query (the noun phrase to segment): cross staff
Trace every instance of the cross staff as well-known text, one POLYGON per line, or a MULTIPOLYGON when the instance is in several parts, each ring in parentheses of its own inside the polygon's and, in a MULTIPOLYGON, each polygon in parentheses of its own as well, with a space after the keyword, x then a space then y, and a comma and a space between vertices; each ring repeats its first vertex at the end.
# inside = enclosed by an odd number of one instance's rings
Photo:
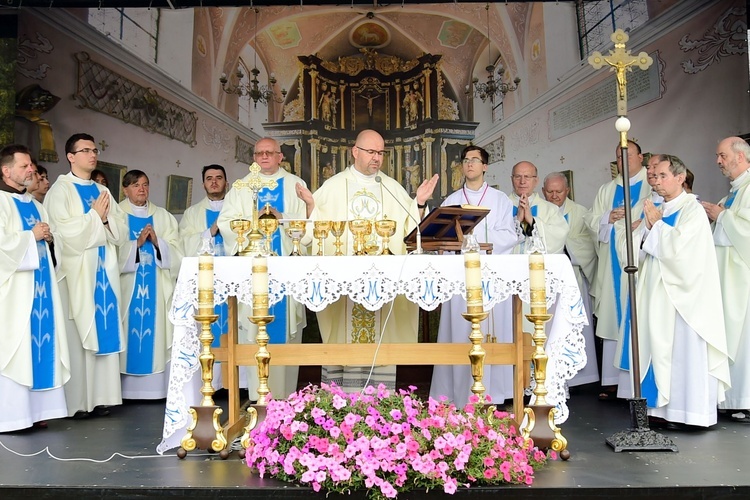
MULTIPOLYGON (((249 253, 253 255, 262 255, 262 250, 260 243, 262 236, 258 228, 258 212, 257 201, 259 191, 263 188, 275 189, 278 185, 275 179, 264 180, 260 175, 261 167, 257 162, 253 162, 248 169, 252 175, 246 181, 238 180, 231 185, 238 190, 247 189, 252 192, 252 228, 248 237, 249 241, 249 253)), ((242 252, 243 248, 238 250, 242 252)))

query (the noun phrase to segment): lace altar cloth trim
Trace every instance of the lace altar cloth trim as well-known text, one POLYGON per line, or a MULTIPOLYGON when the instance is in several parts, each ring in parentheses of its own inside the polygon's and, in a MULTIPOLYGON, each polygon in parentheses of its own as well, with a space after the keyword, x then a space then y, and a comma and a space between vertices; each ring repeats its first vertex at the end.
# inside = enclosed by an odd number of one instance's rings
MULTIPOLYGON (((401 293, 425 310, 432 310, 455 295, 465 296, 465 279, 463 255, 411 255, 405 256, 274 257, 268 258, 269 278, 269 301, 272 305, 287 295, 314 311, 320 311, 344 295, 370 310, 378 310, 401 293)), ((548 308, 555 312, 547 327, 548 340, 546 347, 549 356, 546 386, 548 390, 547 401, 558 409, 554 422, 560 424, 568 418, 565 385, 586 363, 585 347, 582 330, 587 321, 584 306, 570 262, 565 255, 545 255, 548 308)), ((189 406, 199 404, 200 374, 198 328, 193 318, 197 308, 197 257, 183 259, 169 315, 171 322, 175 325, 171 356, 171 369, 162 442, 156 447, 159 453, 177 447, 189 423, 189 406)), ((514 295, 519 295, 524 303, 529 304, 528 256, 524 255, 481 255, 484 304, 486 310, 514 295)), ((214 297, 216 304, 224 303, 231 296, 236 296, 241 303, 252 305, 252 274, 251 257, 216 257, 215 261, 214 297)))

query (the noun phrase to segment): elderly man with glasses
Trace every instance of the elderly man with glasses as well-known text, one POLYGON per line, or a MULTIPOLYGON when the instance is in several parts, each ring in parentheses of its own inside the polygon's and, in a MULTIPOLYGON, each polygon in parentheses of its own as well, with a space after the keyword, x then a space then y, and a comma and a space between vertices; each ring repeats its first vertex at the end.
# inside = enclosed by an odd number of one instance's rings
MULTIPOLYGON (((274 138, 264 137, 256 143, 254 151, 254 160, 260 167, 260 177, 265 182, 276 181, 276 188, 264 187, 258 191, 257 206, 259 211, 269 204, 271 213, 278 219, 306 219, 306 204, 296 196, 296 188, 307 186, 304 180, 280 167, 284 157, 278 142, 274 138)), ((304 307, 291 299, 286 297, 271 308, 270 313, 276 318, 267 328, 271 343, 300 343, 306 320, 304 307)), ((251 219, 253 208, 252 192, 245 188, 239 189, 233 186, 226 195, 217 222, 219 230, 223 237, 227 255, 235 255, 238 250, 236 239, 237 235, 230 229, 230 222, 234 219, 251 219)), ((278 399, 283 399, 296 390, 298 373, 298 367, 272 366, 270 367, 269 384, 272 395, 278 399)), ((241 305, 239 314, 240 342, 254 343, 258 327, 249 321, 250 311, 242 312, 246 306, 241 305)), ((289 255, 292 250, 292 240, 281 227, 274 233, 271 244, 273 251, 279 255, 289 255)), ((258 386, 257 370, 248 369, 247 376, 250 399, 257 399, 256 391, 258 386)), ((255 174, 250 173, 240 181, 246 182, 255 174)))
MULTIPOLYGON (((489 208, 490 212, 472 231, 479 243, 493 243, 493 254, 510 254, 518 242, 513 215, 513 205, 506 194, 488 185, 484 178, 489 162, 488 152, 480 147, 471 145, 462 150, 461 161, 464 185, 446 198, 442 206, 471 205, 489 208)), ((460 407, 465 406, 471 394, 472 375, 469 365, 439 365, 434 367, 430 396, 437 400, 443 395, 460 407)), ((442 306, 437 342, 467 343, 471 325, 460 315, 466 311, 466 302, 459 294, 442 306)), ((485 367, 483 383, 492 401, 499 402, 513 397, 512 365, 489 365, 485 367)), ((498 333, 498 342, 512 342, 512 329, 499 327, 509 324, 512 319, 509 299, 493 308, 492 313, 481 325, 482 331, 498 333)))
MULTIPOLYGON (((374 130, 364 130, 357 137, 351 151, 355 162, 352 166, 328 179, 314 194, 298 185, 298 196, 307 203, 309 217, 314 220, 337 221, 359 219, 374 221, 386 218, 396 221, 396 231, 389 244, 395 255, 407 253, 403 238, 415 227, 420 214, 437 185, 438 175, 423 181, 417 190, 415 199, 411 199, 405 189, 395 180, 381 172, 385 151, 384 138, 374 130)), ((391 304, 374 313, 344 297, 317 314, 323 343, 374 343, 382 334, 384 342, 412 343, 417 341, 417 307, 400 294, 393 303, 392 314, 388 320, 391 304)), ((396 366, 376 366, 371 379, 369 375, 370 367, 325 366, 323 370, 323 382, 334 382, 350 393, 359 391, 366 385, 385 384, 391 388, 395 388, 396 366)), ((346 232, 342 239, 348 256, 353 253, 353 238, 346 232)), ((327 238, 324 250, 326 255, 334 255, 332 238, 327 238)))
POLYGON ((547 253, 563 253, 569 227, 557 206, 542 199, 535 191, 538 181, 538 173, 537 168, 532 162, 522 161, 513 166, 511 178, 513 189, 510 199, 514 206, 513 210, 519 242, 514 249, 514 253, 524 253, 529 250, 532 238, 536 237, 543 246, 547 253))

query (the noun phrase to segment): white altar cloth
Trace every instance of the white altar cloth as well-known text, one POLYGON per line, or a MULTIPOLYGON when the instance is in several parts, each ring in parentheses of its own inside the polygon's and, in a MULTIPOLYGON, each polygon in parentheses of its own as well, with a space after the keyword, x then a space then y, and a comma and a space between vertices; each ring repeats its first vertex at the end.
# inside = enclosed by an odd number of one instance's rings
MULTIPOLYGON (((343 295, 371 310, 377 310, 401 293, 425 310, 432 310, 455 295, 465 296, 465 275, 463 255, 424 255, 388 256, 324 256, 268 257, 270 306, 287 294, 313 311, 320 311, 343 295)), ((171 355, 171 369, 162 440, 156 451, 160 453, 178 447, 190 421, 189 407, 200 404, 199 328, 193 317, 197 310, 197 287, 198 257, 183 258, 169 316, 175 327, 171 355)), ((568 410, 565 399, 565 382, 573 377, 586 363, 585 347, 582 330, 587 321, 579 289, 569 260, 565 255, 545 254, 547 301, 554 314, 546 329, 548 337, 546 348, 549 357, 546 382, 548 403, 557 407, 555 422, 560 424, 568 418, 568 410)), ((486 310, 514 295, 519 295, 523 302, 529 303, 528 255, 482 255, 481 259, 484 305, 486 310)), ((214 287, 216 305, 225 302, 229 296, 236 296, 239 302, 252 306, 251 257, 217 257, 214 261, 215 272, 214 287)), ((269 351, 273 357, 273 345, 268 345, 269 351)))

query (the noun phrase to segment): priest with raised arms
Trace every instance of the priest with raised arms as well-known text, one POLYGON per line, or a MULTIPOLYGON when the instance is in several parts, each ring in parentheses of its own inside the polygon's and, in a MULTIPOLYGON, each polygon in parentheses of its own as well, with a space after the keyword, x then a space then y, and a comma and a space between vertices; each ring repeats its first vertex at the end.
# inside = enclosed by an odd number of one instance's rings
MULTIPOLYGON (((278 219, 306 219, 306 206, 296 195, 296 186, 306 186, 305 181, 296 175, 280 167, 284 157, 279 142, 267 136, 257 142, 253 153, 255 162, 260 166, 259 178, 266 185, 258 191, 256 206, 259 212, 268 206, 271 213, 278 219)), ((233 185, 227 194, 217 221, 228 256, 238 253, 237 234, 231 230, 230 224, 233 219, 252 219, 253 201, 252 191, 242 185, 255 175, 251 172, 233 185)), ((289 297, 285 297, 269 309, 270 314, 276 318, 267 327, 269 338, 269 351, 273 357, 273 344, 286 343, 300 343, 303 329, 306 325, 306 315, 304 307, 289 297)), ((297 388, 298 366, 274 366, 272 361, 270 368, 268 383, 272 397, 283 400, 297 388)), ((254 343, 258 327, 247 319, 252 313, 250 306, 239 303, 239 340, 244 343, 254 343)), ((289 255, 292 250, 292 241, 282 224, 272 236, 271 246, 276 255, 289 255)), ((246 373, 250 399, 257 399, 258 376, 254 366, 249 366, 246 373)))
MULTIPOLYGON (((389 248, 395 254, 405 254, 406 249, 403 239, 415 226, 438 181, 437 174, 421 183, 417 190, 415 199, 411 199, 405 189, 394 179, 381 172, 385 149, 384 138, 375 130, 363 130, 357 137, 351 151, 354 162, 350 167, 330 178, 313 194, 302 185, 297 185, 297 195, 305 202, 310 220, 341 221, 364 219, 374 222, 387 217, 396 222, 396 229, 389 248)), ((384 306, 380 311, 372 312, 344 297, 317 314, 322 339, 324 343, 375 343, 382 336, 385 343, 412 343, 417 341, 418 308, 400 294, 393 302, 384 306)), ((370 366, 358 367, 324 366, 322 376, 323 382, 334 382, 349 392, 361 391, 364 386, 382 384, 395 389, 396 366, 377 366, 370 377, 370 366)), ((347 232, 342 238, 346 255, 353 254, 353 240, 347 232)), ((324 251, 326 255, 334 255, 333 238, 326 238, 324 251)))
MULTIPOLYGON (((489 162, 488 152, 481 147, 470 145, 463 150, 461 157, 462 170, 465 181, 464 186, 447 197, 442 206, 469 205, 490 208, 489 214, 472 229, 478 243, 492 243, 492 254, 510 254, 518 241, 513 214, 513 205, 506 194, 488 185, 484 178, 489 162)), ((444 396, 462 408, 468 401, 473 380, 470 365, 436 365, 434 369, 429 396, 437 400, 444 396)), ((467 344, 472 324, 460 315, 466 312, 466 300, 459 294, 442 306, 437 342, 467 344)), ((504 399, 513 398, 513 367, 509 365, 485 365, 483 383, 492 401, 502 403, 504 399)), ((489 317, 481 323, 481 331, 496 334, 498 342, 513 342, 512 329, 507 327, 512 324, 511 298, 494 307, 489 317)))
MULTIPOLYGON (((725 328, 718 267, 710 225, 703 208, 693 195, 683 192, 686 167, 673 156, 659 154, 659 161, 654 170, 654 189, 665 201, 659 208, 649 199, 644 200, 644 218, 634 232, 634 246, 640 248, 637 302, 642 395, 647 402, 649 416, 662 419, 672 424, 707 427, 717 423, 716 405, 724 400, 724 394, 730 385, 725 328)), ((624 354, 630 353, 629 343, 623 342, 624 354)))
POLYGON ((63 385, 70 377, 70 366, 65 329, 65 314, 60 299, 54 267, 53 251, 54 232, 44 209, 26 189, 32 183, 36 168, 25 145, 9 145, 0 150, 0 166, 2 170, 0 185, 0 253, 3 257, 0 267, 0 303, 3 309, 4 330, 0 338, 0 432, 19 430, 30 427, 41 428, 47 427, 45 420, 64 417, 68 415, 63 385))
POLYGON ((79 133, 70 137, 64 146, 71 169, 69 173, 59 176, 45 198, 44 206, 59 235, 62 253, 58 277, 63 305, 73 319, 66 325, 71 363, 71 379, 65 386, 69 415, 80 418, 110 414, 107 406, 122 404, 119 355, 126 345, 120 319, 120 280, 117 252, 117 247, 129 238, 123 212, 107 188, 91 180, 91 173, 96 168, 99 151, 91 134, 79 133))

